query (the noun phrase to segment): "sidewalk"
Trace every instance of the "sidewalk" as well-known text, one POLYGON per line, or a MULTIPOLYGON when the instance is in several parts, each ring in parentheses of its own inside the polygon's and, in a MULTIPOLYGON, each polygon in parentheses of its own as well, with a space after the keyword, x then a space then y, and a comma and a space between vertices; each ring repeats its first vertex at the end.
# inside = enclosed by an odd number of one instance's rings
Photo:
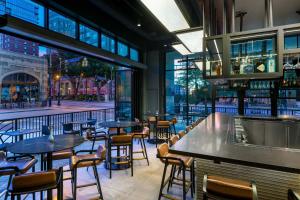
POLYGON ((53 101, 51 107, 38 107, 34 108, 16 109, 0 109, 0 120, 7 119, 18 118, 34 116, 45 115, 50 115, 63 113, 70 112, 83 111, 92 110, 107 109, 114 108, 114 101, 108 102, 91 102, 77 101, 63 100, 65 101, 61 101, 61 106, 57 106, 57 102, 53 101))

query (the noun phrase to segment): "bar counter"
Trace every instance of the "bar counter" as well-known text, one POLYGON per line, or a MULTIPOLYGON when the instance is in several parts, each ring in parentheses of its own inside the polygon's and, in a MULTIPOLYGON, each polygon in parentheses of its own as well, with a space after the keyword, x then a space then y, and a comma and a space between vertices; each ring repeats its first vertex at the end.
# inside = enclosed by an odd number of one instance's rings
MULTIPOLYGON (((196 172, 197 178, 197 199, 202 199, 201 192, 203 175, 207 173, 212 174, 255 181, 257 183, 259 199, 286 199, 287 195, 287 189, 291 188, 296 190, 300 190, 300 149, 281 148, 265 146, 242 144, 235 143, 235 134, 234 117, 223 113, 216 113, 210 115, 194 128, 184 137, 171 148, 169 152, 173 153, 195 157, 197 168, 196 172)), ((298 121, 298 119, 288 118, 292 120, 298 121)), ((262 118, 263 121, 268 118, 262 118)), ((281 120, 279 117, 275 120, 281 120)), ((288 119, 286 116, 284 120, 288 119)))

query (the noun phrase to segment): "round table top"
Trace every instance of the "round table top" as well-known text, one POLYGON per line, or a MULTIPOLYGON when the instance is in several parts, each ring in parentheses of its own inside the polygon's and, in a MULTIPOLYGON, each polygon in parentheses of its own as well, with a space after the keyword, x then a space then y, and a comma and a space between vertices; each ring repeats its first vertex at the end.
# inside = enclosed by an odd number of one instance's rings
POLYGON ((33 154, 50 153, 58 151, 63 150, 77 146, 84 142, 84 138, 80 136, 76 135, 56 135, 58 136, 54 136, 54 143, 52 143, 48 140, 48 136, 46 136, 35 138, 20 141, 15 143, 8 147, 8 151, 13 153, 20 154, 33 154))
POLYGON ((99 123, 100 126, 108 128, 124 128, 136 126, 140 124, 139 122, 131 121, 106 121, 108 122, 103 122, 99 123))

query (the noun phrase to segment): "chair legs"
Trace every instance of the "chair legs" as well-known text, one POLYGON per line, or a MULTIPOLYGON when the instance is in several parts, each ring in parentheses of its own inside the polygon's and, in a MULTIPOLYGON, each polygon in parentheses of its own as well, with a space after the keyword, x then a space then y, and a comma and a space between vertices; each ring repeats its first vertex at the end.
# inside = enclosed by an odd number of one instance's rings
POLYGON ((5 194, 5 198, 3 199, 7 200, 8 196, 9 195, 8 190, 10 186, 12 178, 12 174, 11 176, 10 174, 7 187, 7 190, 5 194))
MULTIPOLYGON (((73 200, 76 200, 77 198, 77 188, 80 187, 86 187, 91 186, 91 184, 83 185, 81 186, 77 186, 77 170, 76 168, 72 170, 72 186, 73 200)), ((97 182, 92 184, 93 185, 96 184, 98 192, 99 192, 100 198, 100 199, 104 200, 102 191, 99 177, 96 165, 94 165, 92 166, 94 175, 96 181, 97 182)))
MULTIPOLYGON (((163 194, 163 190, 166 185, 168 184, 167 188, 167 192, 169 192, 170 187, 172 187, 173 181, 175 181, 175 179, 178 181, 182 181, 182 199, 185 200, 186 200, 186 197, 188 190, 187 186, 189 186, 191 191, 191 197, 193 198, 195 190, 194 177, 194 166, 193 164, 190 168, 190 179, 188 182, 186 179, 186 171, 187 171, 185 166, 179 166, 177 170, 182 172, 182 179, 179 179, 175 177, 176 171, 176 165, 172 165, 169 178, 168 178, 166 182, 165 183, 166 175, 166 171, 169 164, 166 161, 164 168, 163 176, 162 178, 161 185, 160 189, 159 196, 158 200, 160 200, 162 196, 164 196, 167 194, 163 194)), ((176 182, 173 183, 178 185, 180 183, 176 182)))
POLYGON ((97 186, 98 191, 100 195, 100 199, 104 200, 103 199, 103 196, 100 183, 98 172, 96 166, 93 166, 94 175, 96 180, 97 186))
POLYGON ((163 191, 165 179, 166 172, 168 165, 169 164, 165 163, 163 174, 163 175, 161 183, 159 195, 158 200, 160 200, 163 194, 163 191))

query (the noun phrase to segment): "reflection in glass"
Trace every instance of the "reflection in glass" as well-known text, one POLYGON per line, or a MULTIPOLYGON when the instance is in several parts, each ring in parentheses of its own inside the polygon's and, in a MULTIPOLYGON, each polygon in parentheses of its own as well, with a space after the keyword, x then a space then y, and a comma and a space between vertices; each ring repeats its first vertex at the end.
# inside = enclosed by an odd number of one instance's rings
POLYGON ((267 38, 255 39, 239 41, 233 41, 231 44, 231 74, 236 75, 242 74, 263 73, 272 72, 276 72, 277 68, 276 63, 277 54, 276 53, 276 48, 275 37, 270 37, 272 38, 267 38))
POLYGON ((104 34, 101 34, 101 48, 106 50, 112 53, 115 53, 115 40, 112 38, 104 34))
POLYGON ((79 29, 80 35, 80 41, 82 41, 88 44, 90 44, 97 47, 98 45, 98 35, 97 31, 94 30, 88 27, 81 24, 80 25, 79 27, 80 31, 79 29))
POLYGON ((121 42, 116 43, 118 44, 118 55, 126 57, 128 56, 128 46, 121 42))
POLYGON ((133 48, 130 48, 130 59, 134 60, 135 61, 139 61, 139 55, 137 50, 133 48))
POLYGON ((75 26, 76 24, 74 20, 72 20, 69 18, 59 14, 56 12, 52 10, 49 10, 49 29, 53 31, 57 32, 70 37, 75 38, 75 26))
POLYGON ((222 52, 223 50, 222 39, 215 39, 211 40, 208 40, 206 46, 207 44, 207 48, 206 65, 206 76, 218 76, 222 75, 222 58, 223 54, 222 52))
POLYGON ((3 1, 0 1, 0 15, 7 14, 34 24, 44 27, 44 7, 30 0, 7 0, 3 1))

